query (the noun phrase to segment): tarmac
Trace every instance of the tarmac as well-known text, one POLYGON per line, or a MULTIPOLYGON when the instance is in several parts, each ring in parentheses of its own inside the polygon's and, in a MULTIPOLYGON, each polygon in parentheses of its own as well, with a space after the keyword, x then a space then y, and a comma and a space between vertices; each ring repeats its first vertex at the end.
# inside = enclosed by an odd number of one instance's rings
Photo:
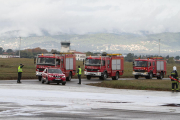
MULTIPOLYGON (((95 78, 91 80, 82 79, 82 83, 80 86, 77 79, 72 79, 72 81, 68 81, 65 86, 61 85, 53 84, 43 84, 39 81, 35 79, 29 80, 22 80, 21 79, 22 83, 17 85, 16 80, 1 80, 0 83, 0 119, 7 119, 5 120, 15 119, 22 120, 20 119, 34 120, 63 119, 82 120, 80 119, 92 120, 107 119, 124 120, 155 119, 162 119, 164 120, 175 119, 173 120, 180 119, 179 112, 180 114, 180 92, 161 91, 141 90, 117 89, 98 87, 86 85, 88 83, 99 82, 103 81, 95 78)), ((121 78, 119 80, 132 80, 135 78, 121 78)))

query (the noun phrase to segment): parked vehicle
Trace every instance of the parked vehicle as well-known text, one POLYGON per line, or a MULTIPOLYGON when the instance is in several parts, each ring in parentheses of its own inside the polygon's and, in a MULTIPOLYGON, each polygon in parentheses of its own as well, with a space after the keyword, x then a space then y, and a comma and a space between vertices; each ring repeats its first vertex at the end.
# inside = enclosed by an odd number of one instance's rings
POLYGON ((147 78, 145 79, 152 79, 152 77, 157 77, 157 79, 163 79, 164 75, 166 75, 166 61, 162 59, 164 58, 160 57, 153 57, 155 58, 141 59, 135 59, 135 61, 133 63, 133 73, 132 73, 137 80, 140 76, 147 78))
POLYGON ((37 75, 40 82, 42 77, 42 72, 43 72, 45 68, 50 67, 55 67, 61 69, 62 73, 66 75, 66 79, 67 81, 71 81, 72 75, 73 77, 76 73, 76 59, 74 54, 70 53, 61 53, 57 54, 38 54, 34 62, 36 65, 36 77, 37 75))
POLYGON ((112 80, 118 80, 119 76, 122 75, 123 75, 124 69, 124 57, 120 54, 108 54, 105 56, 92 56, 86 57, 84 65, 85 65, 84 74, 87 78, 89 81, 91 78, 92 77, 99 77, 99 79, 105 80, 106 78, 111 77, 112 77, 112 80))
POLYGON ((65 73, 64 75, 60 68, 45 68, 43 72, 42 73, 42 83, 50 84, 51 83, 58 83, 56 84, 62 83, 62 85, 65 85, 66 83, 66 78, 65 73))

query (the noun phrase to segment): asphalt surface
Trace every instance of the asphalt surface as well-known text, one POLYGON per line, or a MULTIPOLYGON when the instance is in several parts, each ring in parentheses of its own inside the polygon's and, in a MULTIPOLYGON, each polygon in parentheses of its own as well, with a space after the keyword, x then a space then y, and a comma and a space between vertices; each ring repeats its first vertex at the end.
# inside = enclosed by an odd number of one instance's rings
MULTIPOLYGON (((168 120, 172 119, 176 120, 180 119, 180 93, 176 93, 156 91, 129 90, 94 87, 85 84, 96 82, 101 82, 102 80, 95 78, 90 80, 82 79, 82 83, 80 86, 77 79, 72 79, 72 81, 67 81, 66 86, 54 84, 43 84, 39 81, 35 79, 31 80, 22 80, 21 79, 22 83, 17 85, 16 80, 0 80, 0 119, 11 120, 11 119, 20 120, 46 120, 53 119, 57 120, 61 119, 76 120, 100 120, 104 119, 113 120, 148 120, 157 119, 168 120)), ((135 78, 121 78, 118 80, 132 80, 135 78)))

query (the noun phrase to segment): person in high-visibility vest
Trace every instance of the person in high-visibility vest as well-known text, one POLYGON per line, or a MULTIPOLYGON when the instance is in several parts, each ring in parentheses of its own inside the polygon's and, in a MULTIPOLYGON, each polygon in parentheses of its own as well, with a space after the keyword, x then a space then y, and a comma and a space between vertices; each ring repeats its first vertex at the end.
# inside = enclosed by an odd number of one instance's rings
POLYGON ((177 72, 176 66, 173 67, 173 71, 171 72, 171 76, 172 78, 176 79, 176 80, 173 80, 173 79, 170 80, 172 81, 172 92, 174 92, 175 89, 174 89, 174 86, 176 86, 176 92, 179 92, 179 82, 178 81, 179 78, 178 78, 178 73, 177 72), (176 80, 177 80, 177 81, 176 80))
POLYGON ((21 64, 20 65, 18 68, 18 78, 17 83, 21 83, 21 80, 20 82, 22 74, 23 70, 22 72, 22 67, 25 65, 21 64))
POLYGON ((79 65, 78 67, 77 74, 79 81, 78 85, 79 84, 81 84, 81 69, 79 65))

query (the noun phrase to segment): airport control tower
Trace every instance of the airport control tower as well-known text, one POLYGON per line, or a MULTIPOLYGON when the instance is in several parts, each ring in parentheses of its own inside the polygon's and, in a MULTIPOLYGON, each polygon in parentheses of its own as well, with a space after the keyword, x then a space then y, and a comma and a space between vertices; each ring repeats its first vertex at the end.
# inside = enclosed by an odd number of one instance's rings
POLYGON ((60 52, 69 52, 70 48, 70 42, 64 41, 65 42, 61 42, 61 48, 60 52))

